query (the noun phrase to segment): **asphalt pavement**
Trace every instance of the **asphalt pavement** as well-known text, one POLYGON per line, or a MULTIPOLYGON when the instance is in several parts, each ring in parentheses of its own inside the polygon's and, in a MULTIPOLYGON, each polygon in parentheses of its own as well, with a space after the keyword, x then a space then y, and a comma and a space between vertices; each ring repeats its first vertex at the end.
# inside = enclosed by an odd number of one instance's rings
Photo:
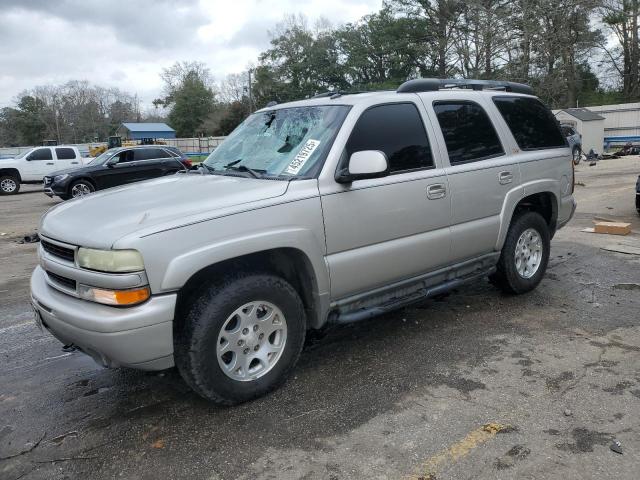
POLYGON ((17 196, 0 198, 0 480, 35 479, 403 479, 598 479, 637 480, 640 476, 640 257, 602 249, 623 245, 640 247, 640 220, 634 206, 634 185, 640 170, 640 160, 636 157, 578 166, 576 194, 579 204, 575 219, 553 239, 549 270, 538 290, 523 296, 505 296, 485 281, 392 314, 310 336, 294 376, 282 388, 267 397, 233 408, 216 408, 192 393, 174 370, 157 373, 104 369, 80 353, 63 353, 57 341, 34 326, 29 305, 28 277, 36 262, 35 245, 16 243, 22 236, 36 230, 39 217, 57 201, 44 196, 38 187, 27 187, 17 196), (581 232, 597 217, 632 222, 633 234, 623 237, 581 232), (609 448, 619 440, 621 455, 609 448))

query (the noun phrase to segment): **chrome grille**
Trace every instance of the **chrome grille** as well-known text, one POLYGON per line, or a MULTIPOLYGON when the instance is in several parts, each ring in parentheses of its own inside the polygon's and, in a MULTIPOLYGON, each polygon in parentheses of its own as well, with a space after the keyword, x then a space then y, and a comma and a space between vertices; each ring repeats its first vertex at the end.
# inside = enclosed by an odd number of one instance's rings
POLYGON ((75 291, 76 289, 76 281, 51 272, 47 270, 47 274, 50 279, 62 286, 75 291))
POLYGON ((70 248, 63 247, 52 243, 45 240, 41 239, 41 245, 45 251, 53 256, 72 262, 74 262, 74 250, 70 248))

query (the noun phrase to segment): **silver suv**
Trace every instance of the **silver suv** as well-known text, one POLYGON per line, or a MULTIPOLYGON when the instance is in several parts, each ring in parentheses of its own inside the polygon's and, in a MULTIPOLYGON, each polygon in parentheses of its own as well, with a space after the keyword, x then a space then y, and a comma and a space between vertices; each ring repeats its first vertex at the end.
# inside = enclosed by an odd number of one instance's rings
POLYGON ((524 85, 502 82, 418 79, 404 83, 397 91, 322 95, 311 99, 265 108, 249 116, 195 171, 95 193, 54 207, 41 219, 39 261, 30 283, 37 322, 70 348, 77 348, 103 365, 158 370, 176 365, 186 382, 203 397, 226 406, 260 396, 280 385, 295 366, 309 329, 366 319, 486 277, 503 290, 517 295, 535 289, 546 271, 552 235, 571 219, 575 208, 571 152, 551 112, 524 85))

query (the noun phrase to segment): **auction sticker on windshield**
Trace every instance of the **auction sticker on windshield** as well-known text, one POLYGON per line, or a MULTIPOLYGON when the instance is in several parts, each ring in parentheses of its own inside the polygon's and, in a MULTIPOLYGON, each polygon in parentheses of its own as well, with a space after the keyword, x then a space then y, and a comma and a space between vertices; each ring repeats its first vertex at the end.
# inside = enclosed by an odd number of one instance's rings
POLYGON ((320 143, 320 140, 309 139, 302 148, 296 155, 290 163, 286 169, 285 173, 292 175, 297 175, 302 168, 311 156, 320 143))

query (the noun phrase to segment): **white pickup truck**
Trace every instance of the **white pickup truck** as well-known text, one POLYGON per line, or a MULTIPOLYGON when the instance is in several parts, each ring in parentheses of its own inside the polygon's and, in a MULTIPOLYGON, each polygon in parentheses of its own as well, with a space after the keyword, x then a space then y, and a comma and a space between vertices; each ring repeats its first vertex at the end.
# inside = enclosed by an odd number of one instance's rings
POLYGON ((43 177, 55 171, 64 169, 79 168, 91 161, 91 158, 84 158, 77 147, 65 145, 51 146, 35 147, 20 154, 13 158, 0 159, 0 195, 9 195, 18 193, 21 184, 39 183, 43 182, 43 177))

